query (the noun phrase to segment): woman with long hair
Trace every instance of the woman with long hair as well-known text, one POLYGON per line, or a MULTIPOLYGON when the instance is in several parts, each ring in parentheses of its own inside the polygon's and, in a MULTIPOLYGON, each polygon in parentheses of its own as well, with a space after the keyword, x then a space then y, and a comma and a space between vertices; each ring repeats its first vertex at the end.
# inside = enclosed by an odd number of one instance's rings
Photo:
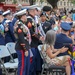
POLYGON ((56 39, 56 35, 55 31, 51 30, 49 30, 46 34, 45 40, 42 48, 42 53, 46 61, 49 65, 49 66, 53 65, 64 66, 66 67, 66 74, 69 75, 70 75, 71 69, 70 71, 70 66, 69 59, 70 61, 70 56, 66 55, 57 57, 58 54, 63 53, 69 49, 65 47, 63 47, 60 49, 54 49, 55 39, 56 39))

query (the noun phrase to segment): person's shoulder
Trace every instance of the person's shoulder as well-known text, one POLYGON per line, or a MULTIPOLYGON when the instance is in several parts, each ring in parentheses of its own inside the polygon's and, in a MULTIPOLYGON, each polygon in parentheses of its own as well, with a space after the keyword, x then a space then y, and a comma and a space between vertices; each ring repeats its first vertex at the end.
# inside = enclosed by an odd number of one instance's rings
POLYGON ((51 47, 49 46, 51 45, 45 44, 43 44, 42 49, 42 50, 46 50, 51 47))
POLYGON ((43 27, 47 26, 45 27, 51 27, 51 23, 47 21, 43 24, 43 27))
POLYGON ((69 43, 72 43, 72 39, 68 37, 67 39, 69 43))
POLYGON ((56 37, 58 37, 62 35, 61 33, 57 34, 56 33, 56 37))
POLYGON ((68 43, 73 43, 72 39, 70 37, 67 36, 61 39, 65 39, 63 40, 68 43))
POLYGON ((61 33, 57 34, 56 35, 56 40, 60 40, 60 41, 68 39, 61 33))

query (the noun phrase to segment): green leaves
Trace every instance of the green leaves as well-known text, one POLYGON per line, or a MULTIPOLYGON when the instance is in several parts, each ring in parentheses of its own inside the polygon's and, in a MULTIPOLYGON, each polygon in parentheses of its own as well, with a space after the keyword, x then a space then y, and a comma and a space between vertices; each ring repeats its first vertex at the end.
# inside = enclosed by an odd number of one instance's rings
POLYGON ((18 2, 15 0, 13 0, 13 3, 16 4, 18 2))
POLYGON ((33 0, 29 0, 31 6, 32 4, 33 6, 33 0))
POLYGON ((75 4, 75 0, 71 0, 72 3, 75 4))
POLYGON ((0 2, 5 2, 5 0, 0 0, 0 2))

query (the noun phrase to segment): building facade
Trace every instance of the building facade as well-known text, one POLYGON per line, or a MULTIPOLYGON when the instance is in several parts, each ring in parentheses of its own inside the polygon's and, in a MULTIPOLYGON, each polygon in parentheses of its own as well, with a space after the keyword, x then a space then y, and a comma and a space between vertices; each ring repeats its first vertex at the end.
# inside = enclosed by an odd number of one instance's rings
POLYGON ((19 4, 28 3, 29 3, 29 0, 5 0, 5 3, 8 4, 13 4, 15 2, 17 4, 21 3, 19 4))
MULTIPOLYGON (((67 8, 71 9, 74 8, 74 5, 72 4, 70 0, 59 0, 57 4, 58 8, 66 8, 67 10, 67 8)), ((23 3, 28 4, 29 4, 29 0, 9 0, 5 0, 5 3, 8 4, 13 4, 14 2, 15 1, 16 1, 16 4, 25 4, 23 3)), ((38 4, 40 5, 41 3, 40 2, 41 0, 35 0, 35 4, 39 3, 38 4)), ((47 0, 42 0, 42 1, 47 4, 47 0)))
POLYGON ((67 8, 65 9, 69 8, 70 9, 74 7, 74 6, 71 2, 70 0, 59 0, 57 4, 58 8, 67 8))

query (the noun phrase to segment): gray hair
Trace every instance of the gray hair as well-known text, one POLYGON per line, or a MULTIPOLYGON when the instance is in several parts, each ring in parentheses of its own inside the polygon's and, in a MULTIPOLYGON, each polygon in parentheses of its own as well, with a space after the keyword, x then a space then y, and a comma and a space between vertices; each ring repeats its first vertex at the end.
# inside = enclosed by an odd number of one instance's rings
POLYGON ((56 31, 51 30, 47 31, 44 43, 50 45, 54 45, 55 43, 56 37, 56 33, 54 32, 56 31))

